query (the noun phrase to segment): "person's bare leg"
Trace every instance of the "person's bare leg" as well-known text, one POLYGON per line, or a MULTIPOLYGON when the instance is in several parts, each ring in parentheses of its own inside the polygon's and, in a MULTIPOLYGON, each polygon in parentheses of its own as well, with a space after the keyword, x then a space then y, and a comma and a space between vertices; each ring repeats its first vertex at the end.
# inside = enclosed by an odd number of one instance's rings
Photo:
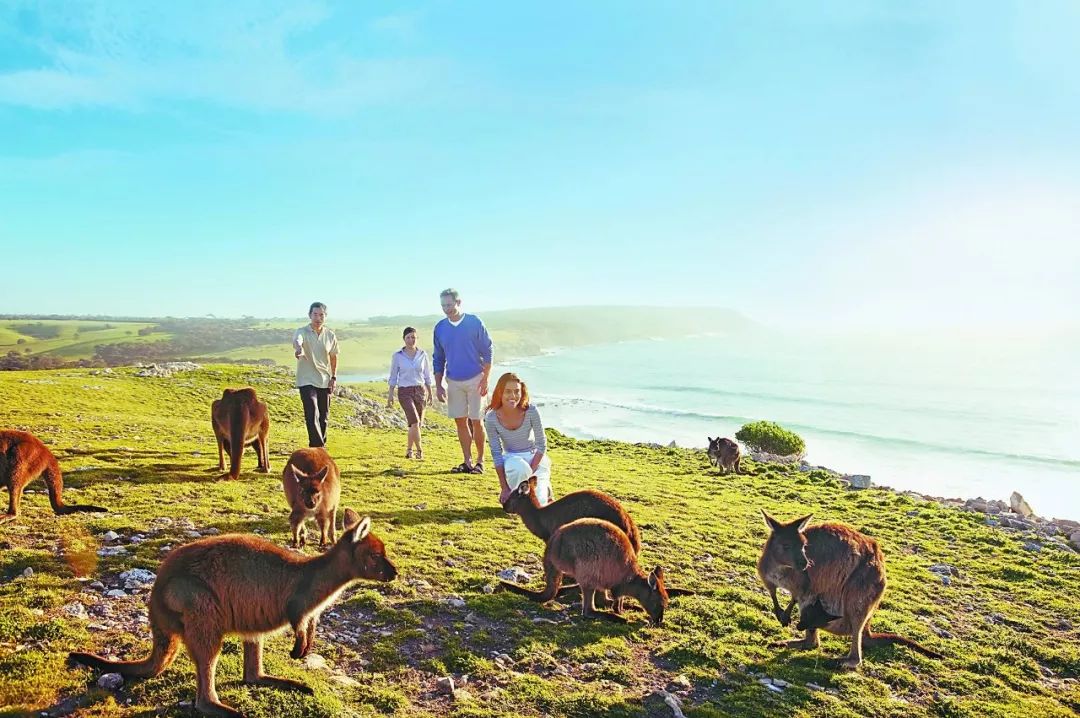
POLYGON ((482 420, 470 420, 472 431, 472 437, 476 447, 477 463, 483 463, 486 437, 482 420))
POLYGON ((471 465, 472 463, 472 454, 471 450, 472 440, 470 429, 469 421, 467 417, 455 418, 456 428, 460 445, 463 453, 464 461, 471 465))

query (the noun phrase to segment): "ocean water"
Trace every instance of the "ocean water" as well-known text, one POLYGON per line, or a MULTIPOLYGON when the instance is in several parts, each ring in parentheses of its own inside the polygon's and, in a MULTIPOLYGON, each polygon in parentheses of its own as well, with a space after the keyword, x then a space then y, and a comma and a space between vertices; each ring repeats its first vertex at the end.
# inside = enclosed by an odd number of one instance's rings
POLYGON ((1039 515, 1080 520, 1080 346, 1052 339, 1013 341, 953 337, 821 338, 743 338, 702 337, 678 340, 638 341, 565 350, 499 364, 492 375, 513 369, 528 385, 546 424, 578 438, 603 438, 705 447, 709 436, 732 436, 746 422, 761 419, 776 421, 800 434, 807 442, 807 461, 848 473, 870 474, 876 484, 939 496, 1007 500, 1013 490, 1021 492, 1039 515))

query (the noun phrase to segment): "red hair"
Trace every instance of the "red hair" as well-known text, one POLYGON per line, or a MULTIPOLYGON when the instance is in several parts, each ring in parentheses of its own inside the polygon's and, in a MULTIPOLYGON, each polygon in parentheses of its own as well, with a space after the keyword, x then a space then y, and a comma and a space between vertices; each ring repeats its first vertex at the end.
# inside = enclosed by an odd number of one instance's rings
POLYGON ((503 404, 503 394, 506 384, 513 382, 519 383, 521 390, 521 398, 519 402, 518 407, 522 409, 528 409, 530 401, 527 386, 517 375, 511 372, 506 372, 498 380, 492 393, 488 410, 496 410, 501 408, 503 404))

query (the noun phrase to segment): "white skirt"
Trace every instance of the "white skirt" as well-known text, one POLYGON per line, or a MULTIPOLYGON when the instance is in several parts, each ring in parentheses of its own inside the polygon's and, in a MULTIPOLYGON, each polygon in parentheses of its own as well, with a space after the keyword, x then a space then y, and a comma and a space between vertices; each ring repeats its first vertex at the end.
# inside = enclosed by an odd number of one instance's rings
POLYGON ((517 489, 519 485, 533 476, 537 477, 536 494, 539 503, 543 506, 554 500, 550 479, 551 471, 551 462, 549 456, 545 453, 535 471, 531 469, 530 462, 535 452, 526 451, 524 452, 507 452, 504 456, 504 469, 508 486, 512 492, 517 489))

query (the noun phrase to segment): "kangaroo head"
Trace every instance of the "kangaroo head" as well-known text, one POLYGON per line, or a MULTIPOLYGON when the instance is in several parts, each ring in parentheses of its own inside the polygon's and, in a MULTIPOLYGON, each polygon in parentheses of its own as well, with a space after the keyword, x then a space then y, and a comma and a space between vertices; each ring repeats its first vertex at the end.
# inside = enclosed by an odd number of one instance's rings
POLYGON ((357 577, 381 581, 392 581, 397 575, 397 570, 393 563, 387 558, 383 542, 370 531, 371 521, 369 517, 361 518, 352 508, 346 508, 344 515, 344 534, 338 542, 338 548, 346 554, 352 570, 357 577))
POLYGON ((537 482, 537 478, 533 476, 527 480, 522 482, 511 494, 503 506, 505 512, 509 514, 519 514, 528 505, 532 505, 535 500, 535 490, 537 482))
POLYGON ((613 597, 617 598, 626 595, 633 595, 646 611, 649 616, 651 624, 655 626, 661 625, 664 613, 668 604, 668 596, 664 583, 664 569, 658 565, 646 578, 634 577, 627 583, 612 588, 613 597), (647 591, 630 592, 631 584, 636 582, 642 583, 647 586, 647 591))
POLYGON ((810 514, 786 524, 777 521, 762 509, 763 517, 771 532, 763 550, 763 554, 772 565, 794 568, 803 572, 812 565, 806 555, 807 540, 804 531, 813 514, 810 514))
POLYGON ((329 469, 329 465, 311 474, 305 474, 294 466, 289 464, 289 469, 293 478, 298 485, 299 497, 305 508, 312 510, 318 507, 324 496, 324 490, 326 486, 326 479, 329 469))

